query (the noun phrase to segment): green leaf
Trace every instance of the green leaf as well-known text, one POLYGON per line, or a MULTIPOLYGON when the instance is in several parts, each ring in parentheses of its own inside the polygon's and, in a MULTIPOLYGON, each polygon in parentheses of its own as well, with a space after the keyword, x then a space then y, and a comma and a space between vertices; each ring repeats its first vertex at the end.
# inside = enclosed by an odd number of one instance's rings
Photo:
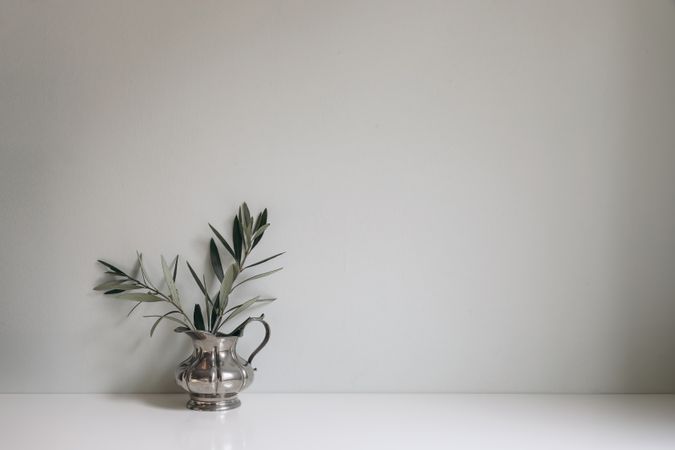
MULTIPOLYGON (((208 295, 208 291, 206 291, 204 292, 205 296, 205 300, 207 301, 207 308, 209 304, 212 308, 214 304, 209 294, 208 295)), ((205 276, 203 274, 203 284, 205 287, 206 283, 205 276)))
POLYGON ((186 259, 186 263, 192 276, 203 294, 208 296, 205 286, 200 280, 188 261, 186 259))
POLYGON ((242 230, 241 225, 237 216, 235 216, 233 226, 233 242, 235 254, 235 259, 237 262, 241 262, 241 258, 243 241, 242 230))
POLYGON ((172 278, 174 282, 176 281, 179 258, 179 255, 176 255, 176 256, 172 264, 173 264, 173 274, 172 278))
POLYGON ((204 331, 205 331, 205 328, 204 321, 201 308, 199 304, 195 304, 193 314, 193 321, 197 330, 204 331))
POLYGON ((262 225, 261 221, 262 217, 262 212, 260 212, 257 216, 253 227, 254 231, 258 231, 256 230, 262 225))
POLYGON ((266 272, 250 277, 244 280, 233 287, 233 289, 245 283, 250 281, 268 276, 279 271, 283 269, 284 268, 278 268, 271 271, 266 272))
POLYGON ((233 283, 236 278, 238 274, 238 267, 236 263, 232 263, 227 269, 225 274, 220 288, 219 295, 220 302, 219 307, 220 311, 227 307, 230 292, 231 292, 233 283))
POLYGON ((106 274, 110 274, 114 276, 122 277, 126 277, 126 275, 122 275, 116 272, 114 272, 110 270, 107 270, 103 272, 106 274))
MULTIPOLYGON (((205 299, 204 299, 206 314, 206 319, 210 324, 211 310, 213 306, 209 295, 205 288, 204 293, 205 299)), ((203 277, 203 283, 204 287, 206 285, 206 281, 204 275, 203 277)))
POLYGON ((141 287, 141 286, 135 283, 127 284, 123 283, 119 280, 113 280, 111 281, 107 281, 98 285, 98 286, 94 287, 94 290, 99 291, 108 291, 112 289, 118 289, 123 291, 126 290, 137 289, 141 287))
POLYGON ((223 278, 223 272, 222 265, 218 250, 216 246, 215 242, 211 237, 210 242, 210 254, 211 262, 214 273, 221 282, 223 278))
POLYGON ((250 228, 246 225, 240 220, 241 233, 243 237, 243 245, 244 251, 251 248, 251 241, 252 233, 250 228))
POLYGON ((140 302, 140 301, 133 307, 132 308, 128 313, 127 316, 128 318, 138 306, 139 306, 144 302, 140 302))
POLYGON ((152 337, 156 328, 163 319, 167 319, 173 321, 182 325, 187 326, 184 321, 170 316, 172 314, 181 313, 175 310, 167 313, 163 315, 147 315, 142 317, 151 318, 158 318, 156 322, 153 325, 150 331, 150 336, 152 337))
POLYGON ((180 299, 178 291, 171 275, 170 269, 165 260, 163 256, 161 258, 162 267, 166 284, 168 288, 170 293, 170 297, 175 304, 180 304, 180 299))
MULTIPOLYGON (((276 298, 258 298, 254 304, 268 302, 272 302, 278 299, 276 298)), ((237 305, 233 307, 223 312, 225 313, 222 314, 226 314, 240 307, 242 305, 237 305)))
POLYGON ((255 240, 259 237, 263 237, 262 236, 265 231, 270 225, 269 223, 263 225, 254 232, 252 236, 252 239, 255 240))
POLYGON ((232 308, 225 312, 233 311, 222 321, 221 326, 229 321, 249 308, 257 303, 274 301, 276 299, 260 299, 259 297, 255 297, 237 306, 232 308))
POLYGON ((234 251, 227 241, 210 223, 209 226, 213 232, 232 257, 236 259, 235 253, 234 251))
POLYGON ((242 312, 255 303, 256 303, 259 297, 254 297, 241 304, 236 306, 231 309, 232 312, 222 321, 219 327, 221 327, 230 320, 242 312))
MULTIPOLYGON (((268 213, 266 208, 262 211, 260 223, 259 226, 262 226, 268 223, 267 220, 268 213)), ((252 248, 255 248, 262 238, 262 237, 264 233, 259 236, 253 241, 252 248)))
POLYGON ((250 213, 250 211, 245 201, 241 206, 241 211, 243 214, 243 226, 244 224, 246 229, 251 228, 252 223, 252 219, 250 213))
POLYGON ((104 294, 105 295, 119 294, 120 293, 125 292, 125 290, 123 289, 110 289, 112 290, 105 291, 104 294))
POLYGON ((143 255, 137 251, 137 257, 142 277, 145 283, 149 284, 149 285, 154 287, 145 269, 143 261, 143 255))
POLYGON ((118 275, 124 276, 128 278, 129 276, 124 272, 111 264, 106 262, 102 260, 98 260, 96 261, 110 269, 111 271, 118 275))
POLYGON ((124 293, 126 294, 117 295, 113 298, 124 300, 128 300, 140 302, 154 302, 163 301, 163 299, 153 294, 143 293, 124 293))
POLYGON ((251 268, 269 261, 275 258, 284 254, 286 253, 284 252, 280 252, 282 253, 279 253, 269 257, 257 262, 246 266, 245 268, 251 268))
POLYGON ((216 296, 211 313, 210 322, 210 327, 212 331, 214 327, 220 313, 220 295, 216 293, 216 296))

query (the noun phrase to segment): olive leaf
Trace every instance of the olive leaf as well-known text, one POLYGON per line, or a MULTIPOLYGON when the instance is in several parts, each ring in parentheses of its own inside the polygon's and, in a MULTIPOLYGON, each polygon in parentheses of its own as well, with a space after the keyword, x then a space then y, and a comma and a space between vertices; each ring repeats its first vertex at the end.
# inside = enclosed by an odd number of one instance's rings
POLYGON ((247 229, 251 227, 252 223, 250 212, 246 202, 243 202, 243 203, 240 208, 241 219, 243 219, 243 224, 245 227, 247 229))
POLYGON ((243 243, 243 238, 241 225, 238 216, 235 216, 233 224, 233 242, 235 254, 235 259, 237 262, 241 262, 242 249, 243 243))
POLYGON ((226 249, 231 256, 236 259, 235 252, 224 237, 209 223, 209 226, 215 235, 222 244, 226 249))
MULTIPOLYGON (((257 303, 272 302, 278 299, 276 298, 261 298, 255 297, 258 299, 249 306, 251 306, 257 303)), ((232 307, 224 312, 223 314, 226 314, 239 308, 244 304, 240 305, 237 305, 232 307)))
POLYGON ((137 289, 142 287, 136 283, 126 284, 116 280, 113 281, 108 281, 100 284, 95 287, 94 286, 94 290, 99 291, 109 291, 112 289, 123 291, 137 289))
POLYGON ((273 270, 256 275, 248 278, 242 281, 237 284, 232 288, 233 290, 237 287, 243 284, 253 280, 262 278, 270 275, 277 272, 281 271, 283 268, 278 268, 273 270))
POLYGON ((254 225, 254 231, 256 231, 262 224, 262 212, 260 212, 257 216, 254 225))
POLYGON ((226 308, 229 300, 229 295, 232 289, 232 285, 238 274, 238 267, 236 263, 232 263, 228 268, 225 273, 222 282, 219 293, 219 297, 220 301, 219 306, 220 310, 226 308))
POLYGON ((143 255, 137 251, 137 258, 139 265, 141 273, 141 275, 145 283, 146 283, 154 288, 154 286, 151 280, 145 269, 143 261, 143 255))
POLYGON ((140 287, 130 286, 121 286, 110 289, 104 292, 104 295, 110 295, 122 293, 131 290, 135 290, 139 288, 140 287))
POLYGON ((143 302, 139 301, 140 302, 137 302, 135 306, 134 305, 128 313, 127 312, 127 317, 128 317, 132 314, 134 310, 140 306, 143 302))
MULTIPOLYGON (((213 306, 213 304, 207 290, 205 288, 204 290, 204 294, 205 298, 204 300, 205 304, 206 314, 207 321, 211 320, 210 319, 211 310, 213 306)), ((204 274, 203 276, 203 284, 205 287, 206 283, 206 280, 204 274)))
POLYGON ((170 297, 173 302, 178 305, 180 304, 180 299, 179 294, 173 279, 170 272, 169 267, 166 262, 166 261, 162 255, 161 260, 162 267, 164 274, 164 278, 170 293, 170 297))
POLYGON ((186 259, 186 263, 188 267, 190 272, 198 286, 204 295, 208 295, 205 286, 205 282, 203 285, 202 283, 188 261, 186 259))
POLYGON ((214 240, 211 237, 209 247, 210 245, 210 256, 212 268, 214 273, 221 282, 223 278, 223 272, 222 265, 219 253, 214 240))
POLYGON ((128 277, 128 275, 113 265, 102 260, 98 260, 96 261, 110 269, 111 271, 118 275, 128 277))
POLYGON ((152 337, 156 328, 163 319, 167 319, 173 321, 182 325, 187 326, 182 320, 169 316, 172 314, 179 314, 181 311, 174 310, 162 315, 147 315, 142 317, 151 318, 159 318, 155 322, 151 328, 150 332, 150 336, 152 337))
MULTIPOLYGON (((261 214, 260 219, 260 223, 258 224, 258 228, 268 223, 267 220, 268 213, 266 207, 261 214)), ((252 248, 255 248, 263 237, 264 232, 263 232, 253 241, 252 248)))
POLYGON ((128 300, 140 302, 156 302, 163 301, 163 299, 157 295, 145 293, 124 293, 126 294, 117 295, 113 298, 124 300, 128 300))
POLYGON ((271 224, 268 223, 263 225, 254 232, 252 236, 252 239, 255 240, 259 237, 263 236, 262 235, 265 231, 271 224))
POLYGON ((211 330, 213 330, 221 311, 220 308, 220 297, 219 293, 217 293, 215 299, 213 303, 213 308, 211 313, 210 322, 210 326, 211 330))
POLYGON ((179 256, 177 255, 174 260, 173 263, 173 274, 172 278, 174 282, 176 281, 178 265, 179 260, 179 256))
POLYGON ((252 264, 246 266, 245 268, 249 268, 254 267, 269 261, 275 258, 284 254, 286 253, 284 252, 280 252, 282 253, 279 253, 264 259, 252 264))
POLYGON ((220 326, 226 323, 252 306, 257 303, 266 302, 271 302, 277 299, 262 299, 258 296, 257 296, 237 306, 232 308, 224 313, 231 312, 222 322, 220 326))
POLYGON ((202 313, 201 308, 199 304, 195 304, 193 314, 193 322, 197 330, 203 331, 206 330, 202 313))

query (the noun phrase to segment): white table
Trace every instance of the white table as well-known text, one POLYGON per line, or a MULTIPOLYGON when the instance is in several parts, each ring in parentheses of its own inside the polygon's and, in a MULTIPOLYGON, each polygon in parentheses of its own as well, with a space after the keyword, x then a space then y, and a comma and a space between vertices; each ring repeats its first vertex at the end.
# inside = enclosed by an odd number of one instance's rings
POLYGON ((675 396, 664 395, 562 396, 538 395, 348 394, 244 394, 241 408, 224 413, 195 412, 184 409, 185 395, 0 395, 0 449, 79 450, 191 449, 206 450, 245 449, 249 450, 418 449, 594 449, 675 449, 675 396))

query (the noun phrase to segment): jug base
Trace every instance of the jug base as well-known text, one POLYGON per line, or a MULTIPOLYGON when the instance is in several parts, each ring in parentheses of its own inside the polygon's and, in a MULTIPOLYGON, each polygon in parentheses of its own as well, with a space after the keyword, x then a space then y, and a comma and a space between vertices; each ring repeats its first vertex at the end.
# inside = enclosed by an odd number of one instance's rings
POLYGON ((185 406, 189 409, 197 411, 224 411, 234 409, 240 406, 241 402, 236 395, 228 398, 217 397, 213 398, 198 396, 192 396, 185 406))

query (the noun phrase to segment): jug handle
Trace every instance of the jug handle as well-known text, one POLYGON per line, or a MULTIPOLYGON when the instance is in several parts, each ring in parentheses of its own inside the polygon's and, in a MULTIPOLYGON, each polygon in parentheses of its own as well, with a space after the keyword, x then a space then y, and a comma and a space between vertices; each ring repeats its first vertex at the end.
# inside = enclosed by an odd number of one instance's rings
POLYGON ((265 335, 260 345, 252 352, 247 361, 245 365, 250 365, 253 359, 262 349, 268 342, 270 337, 270 333, 271 333, 269 324, 264 320, 264 313, 260 317, 249 317, 241 326, 237 327, 243 332, 243 330, 250 322, 257 321, 262 323, 265 329, 265 335))

